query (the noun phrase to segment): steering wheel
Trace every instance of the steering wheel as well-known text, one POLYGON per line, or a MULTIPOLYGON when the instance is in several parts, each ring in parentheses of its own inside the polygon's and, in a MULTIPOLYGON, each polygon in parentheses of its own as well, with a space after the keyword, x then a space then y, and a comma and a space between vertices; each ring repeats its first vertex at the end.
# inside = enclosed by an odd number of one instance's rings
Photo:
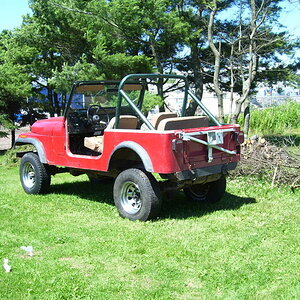
POLYGON ((89 108, 87 110, 87 117, 90 123, 91 123, 96 126, 96 130, 103 130, 108 126, 109 120, 110 122, 109 116, 105 109, 100 105, 97 105, 96 104, 89 106, 89 108), (101 109, 104 113, 100 113, 101 109))

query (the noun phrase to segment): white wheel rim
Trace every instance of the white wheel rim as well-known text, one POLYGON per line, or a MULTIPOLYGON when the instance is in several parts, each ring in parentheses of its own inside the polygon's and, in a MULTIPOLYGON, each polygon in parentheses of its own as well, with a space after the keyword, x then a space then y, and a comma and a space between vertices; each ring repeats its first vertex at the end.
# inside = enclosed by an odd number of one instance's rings
POLYGON ((26 162, 23 167, 22 178, 24 185, 28 188, 32 188, 35 184, 36 180, 36 176, 35 171, 33 166, 30 162, 26 162))
POLYGON ((129 181, 128 181, 123 184, 121 191, 121 203, 122 207, 127 213, 132 214, 136 214, 141 208, 142 203, 140 195, 140 191, 138 185, 133 182, 129 181))

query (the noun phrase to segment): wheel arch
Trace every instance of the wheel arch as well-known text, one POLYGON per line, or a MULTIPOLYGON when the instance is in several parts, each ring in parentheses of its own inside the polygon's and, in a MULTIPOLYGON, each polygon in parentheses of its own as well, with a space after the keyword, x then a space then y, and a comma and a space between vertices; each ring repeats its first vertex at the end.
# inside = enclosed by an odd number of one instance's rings
MULTIPOLYGON (((47 161, 45 151, 43 146, 41 142, 36 139, 32 138, 17 138, 16 143, 15 141, 15 146, 22 145, 33 145, 37 151, 38 155, 39 158, 41 163, 47 164, 47 161)), ((22 153, 24 154, 20 156, 22 156, 27 153, 22 153)))
POLYGON ((149 172, 153 172, 153 166, 150 157, 145 149, 140 145, 134 142, 130 141, 126 141, 121 143, 115 147, 112 153, 109 158, 108 165, 108 169, 114 168, 113 167, 114 162, 121 158, 126 154, 127 159, 132 157, 131 155, 135 156, 132 161, 135 161, 135 158, 139 160, 143 165, 145 170, 149 172))

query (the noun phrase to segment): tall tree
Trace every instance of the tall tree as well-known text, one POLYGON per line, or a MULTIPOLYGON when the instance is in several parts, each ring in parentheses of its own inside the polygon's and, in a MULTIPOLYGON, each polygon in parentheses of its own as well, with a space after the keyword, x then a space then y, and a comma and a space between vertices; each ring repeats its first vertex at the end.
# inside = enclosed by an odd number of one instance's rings
POLYGON ((22 29, 27 32, 27 36, 34 36, 31 40, 27 39, 27 43, 29 43, 37 48, 40 54, 36 59, 34 69, 35 67, 36 81, 39 86, 47 88, 48 92, 48 96, 50 104, 54 103, 54 112, 60 114, 62 110, 57 96, 57 92, 63 93, 63 99, 65 99, 66 90, 66 86, 72 79, 77 80, 90 79, 115 79, 124 76, 128 71, 133 72, 150 71, 150 65, 149 61, 145 56, 139 55, 131 55, 121 41, 112 35, 108 27, 110 22, 105 16, 107 13, 107 1, 96 1, 89 0, 83 1, 79 0, 65 1, 39 0, 31 0, 32 16, 28 16, 25 20, 22 29), (59 84, 58 80, 67 80, 59 84))
MULTIPOLYGON (((265 70, 278 71, 278 66, 279 62, 277 54, 283 51, 288 54, 296 44, 290 43, 289 38, 286 32, 273 32, 272 27, 277 21, 277 17, 280 11, 279 1, 258 0, 237 0, 235 4, 236 17, 231 20, 216 20, 215 6, 211 10, 211 19, 210 26, 214 26, 215 30, 219 33, 213 36, 211 33, 212 47, 216 48, 215 43, 221 45, 217 52, 215 51, 221 58, 218 64, 223 69, 218 73, 220 74, 218 82, 215 87, 221 86, 224 90, 231 90, 231 94, 236 91, 239 95, 239 98, 235 100, 235 108, 232 117, 232 122, 236 123, 241 112, 242 106, 248 107, 251 93, 256 84, 258 78, 263 78, 267 79, 271 74, 265 70), (219 43, 220 39, 223 43, 219 43)), ((248 132, 249 117, 246 113, 245 131, 248 132)), ((246 108, 246 112, 250 111, 246 108)))
POLYGON ((209 46, 214 56, 214 71, 213 80, 214 88, 218 101, 218 108, 219 118, 221 122, 224 122, 224 113, 223 96, 223 92, 220 87, 219 81, 220 75, 221 53, 221 40, 219 40, 217 46, 215 45, 213 37, 214 37, 213 28, 214 19, 218 8, 217 7, 217 0, 214 0, 212 4, 208 25, 208 40, 209 46))
MULTIPOLYGON (((123 42, 127 53, 134 55, 142 54, 150 58, 155 68, 159 73, 172 72, 173 68, 173 61, 177 54, 182 48, 184 39, 188 32, 188 28, 179 15, 173 0, 150 0, 146 1, 140 0, 113 0, 108 7, 108 14, 111 22, 115 25, 110 27, 108 34, 113 36, 113 39, 117 38, 123 42)), ((158 89, 158 93, 163 99, 163 83, 160 79, 157 85, 158 89)))
MULTIPOLYGON (((172 72, 175 68, 185 71, 198 97, 202 98, 203 84, 210 82, 214 86, 221 103, 223 91, 239 92, 240 97, 235 105, 236 109, 232 117, 235 122, 240 112, 238 108, 245 104, 258 79, 270 77, 269 68, 280 69, 274 53, 289 48, 285 34, 273 33, 270 26, 274 21, 279 9, 278 5, 280 1, 256 0, 216 1, 212 0, 184 0, 180 1, 166 0, 60 0, 31 0, 30 3, 33 13, 25 18, 22 27, 14 33, 14 40, 20 49, 21 45, 32 54, 19 63, 30 75, 33 87, 39 89, 44 88, 48 90, 48 101, 52 114, 61 112, 61 103, 59 103, 57 93, 63 93, 65 100, 69 83, 74 80, 104 78, 102 79, 118 79, 129 73, 162 72, 172 72), (236 14, 231 20, 227 20, 229 15, 226 11, 229 6, 236 14), (220 18, 220 13, 227 14, 227 17, 220 18)), ((164 97, 161 80, 158 84, 159 94, 164 97)), ((197 106, 191 105, 187 112, 194 114, 197 106)))
POLYGON ((0 34, 0 114, 2 121, 7 120, 4 123, 11 131, 12 138, 11 143, 12 148, 15 140, 15 125, 14 127, 15 115, 21 111, 20 110, 24 104, 24 102, 31 92, 31 78, 28 72, 28 60, 33 54, 30 48, 20 48, 15 38, 15 32, 11 31, 5 31, 0 34))

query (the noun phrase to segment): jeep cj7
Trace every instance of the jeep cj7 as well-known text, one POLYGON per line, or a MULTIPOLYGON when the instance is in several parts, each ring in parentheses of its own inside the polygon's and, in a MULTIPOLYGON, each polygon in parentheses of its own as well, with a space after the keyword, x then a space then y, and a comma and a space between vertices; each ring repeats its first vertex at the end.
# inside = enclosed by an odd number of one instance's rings
POLYGON ((169 190, 183 190, 188 199, 199 201, 218 202, 225 192, 227 171, 235 169, 240 158, 240 146, 244 138, 239 125, 225 125, 220 123, 191 91, 186 77, 179 75, 145 74, 132 74, 123 78, 120 82, 112 81, 81 81, 74 84, 63 116, 35 122, 28 133, 22 134, 16 139, 16 145, 32 144, 34 151, 19 152, 16 156, 21 157, 20 170, 20 180, 26 193, 37 194, 46 192, 50 186, 51 176, 65 171, 75 175, 86 174, 92 182, 100 184, 101 180, 108 177, 114 178, 113 195, 115 204, 121 216, 133 220, 147 220, 158 216, 161 205, 161 192, 169 190), (156 84, 162 81, 178 82, 184 92, 181 110, 178 114, 171 112, 162 112, 154 114, 150 120, 144 115, 143 102, 149 84, 156 84), (187 100, 196 101, 200 109, 199 116, 186 116, 187 100), (156 180, 152 173, 158 173, 162 180, 156 180))

